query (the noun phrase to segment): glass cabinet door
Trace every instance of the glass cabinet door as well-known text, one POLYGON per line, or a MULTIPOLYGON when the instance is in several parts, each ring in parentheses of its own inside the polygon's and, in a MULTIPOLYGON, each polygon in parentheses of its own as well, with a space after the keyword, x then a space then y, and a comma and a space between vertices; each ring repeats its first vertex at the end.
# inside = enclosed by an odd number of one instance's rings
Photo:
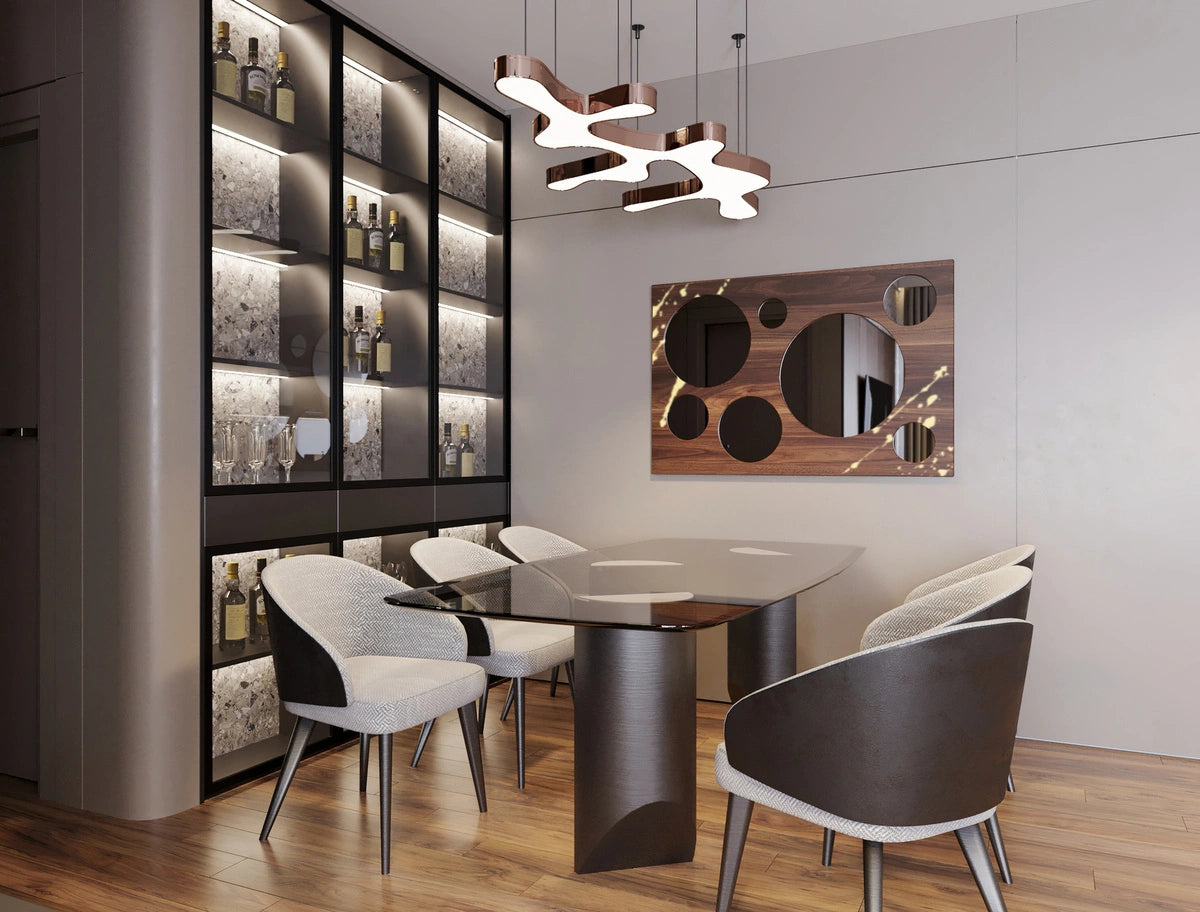
POLYGON ((343 482, 354 482, 428 478, 430 462, 429 436, 430 238, 429 134, 431 82, 428 76, 368 38, 349 28, 345 29, 341 76, 343 114, 340 255, 342 303, 342 442, 343 482))
POLYGON ((211 78, 211 365, 209 394, 211 406, 211 488, 331 482, 330 369, 330 192, 329 95, 331 28, 329 16, 302 2, 260 5, 212 0, 212 44, 235 59, 214 60, 211 78))

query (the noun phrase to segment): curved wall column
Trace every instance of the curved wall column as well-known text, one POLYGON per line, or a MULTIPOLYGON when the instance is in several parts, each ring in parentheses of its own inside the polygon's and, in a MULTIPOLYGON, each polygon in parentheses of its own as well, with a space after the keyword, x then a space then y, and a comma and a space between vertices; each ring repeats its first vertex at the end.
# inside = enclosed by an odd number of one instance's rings
POLYGON ((199 197, 203 133, 196 100, 200 98, 199 0, 110 0, 84 4, 83 228, 85 232, 83 322, 82 673, 82 803, 87 808, 127 818, 157 818, 196 804, 200 797, 198 611, 200 535, 200 426, 202 410, 199 197))

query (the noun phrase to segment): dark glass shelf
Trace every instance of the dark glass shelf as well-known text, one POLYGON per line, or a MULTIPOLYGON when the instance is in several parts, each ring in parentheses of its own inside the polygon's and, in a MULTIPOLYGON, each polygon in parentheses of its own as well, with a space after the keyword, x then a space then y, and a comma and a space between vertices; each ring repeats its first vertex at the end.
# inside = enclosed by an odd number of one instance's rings
POLYGON ((255 234, 247 230, 213 224, 212 229, 212 245, 214 249, 230 253, 256 257, 286 266, 297 265, 308 262, 320 262, 329 260, 326 255, 309 250, 304 250, 299 241, 287 238, 276 240, 255 234))
POLYGON ((277 363, 252 361, 219 357, 211 357, 210 361, 213 369, 256 374, 268 373, 282 377, 293 376, 294 372, 277 363))
POLYGON ((259 643, 249 644, 238 647, 231 647, 221 650, 218 645, 213 645, 211 650, 212 656, 211 666, 213 670, 242 663, 270 655, 272 651, 270 641, 259 643))
POLYGON ((483 399, 499 399, 503 397, 503 392, 489 389, 445 384, 440 384, 438 388, 439 393, 464 396, 483 399))
POLYGON ((449 218, 496 237, 502 238, 504 230, 504 222, 501 216, 439 189, 439 215, 449 218))
POLYGON ((448 307, 494 318, 505 316, 505 309, 502 303, 491 301, 443 286, 438 287, 438 304, 448 307))
POLYGON ((345 177, 382 191, 384 195, 414 192, 425 194, 428 190, 428 183, 405 173, 387 168, 384 164, 365 157, 348 149, 343 149, 343 173, 345 177))
POLYGON ((289 124, 214 92, 212 96, 213 125, 286 154, 315 151, 328 151, 329 143, 325 137, 312 135, 294 125, 289 124))
POLYGON ((343 261, 343 280, 354 282, 384 291, 396 291, 425 287, 425 283, 409 276, 407 272, 398 273, 343 261))

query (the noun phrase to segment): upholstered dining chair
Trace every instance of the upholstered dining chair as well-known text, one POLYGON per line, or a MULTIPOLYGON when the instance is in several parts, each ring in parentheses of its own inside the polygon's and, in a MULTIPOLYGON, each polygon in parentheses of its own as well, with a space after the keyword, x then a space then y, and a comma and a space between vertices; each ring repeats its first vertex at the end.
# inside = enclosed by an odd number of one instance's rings
MULTIPOLYGON (((562 557, 583 552, 585 548, 564 537, 540 528, 526 525, 504 527, 498 534, 501 544, 521 562, 525 562, 562 557)), ((559 666, 555 666, 551 672, 550 685, 550 697, 555 696, 559 677, 559 666)), ((507 717, 512 690, 501 716, 502 720, 507 717)), ((573 661, 565 664, 569 676, 574 674, 573 661)))
MULTIPOLYGON (((860 640, 860 650, 875 648, 940 627, 993 619, 1026 619, 1033 571, 1023 566, 1011 565, 962 580, 905 603, 882 614, 869 624, 860 640)), ((1012 883, 1011 871, 998 819, 994 814, 984 822, 1004 883, 1012 883)), ((827 827, 824 834, 822 864, 831 865, 835 830, 827 827)))
MULTIPOLYGON (((574 635, 571 627, 531 622, 480 618, 488 640, 486 654, 469 654, 466 659, 481 666, 490 678, 511 678, 515 697, 518 788, 525 786, 525 678, 571 661, 574 655, 574 635)), ((445 582, 484 572, 503 569, 515 565, 514 561, 479 544, 451 537, 437 537, 416 541, 409 550, 412 558, 435 582, 445 582)), ((480 702, 479 723, 481 731, 486 712, 487 693, 485 689, 480 702)), ((573 672, 568 664, 568 672, 574 693, 573 672)))
POLYGON ((947 586, 987 572, 1009 566, 1022 566, 1033 569, 1036 552, 1035 546, 1026 544, 1003 550, 932 578, 912 589, 905 598, 906 602, 929 594, 947 586))
POLYGON ((297 719, 259 838, 267 841, 316 722, 379 737, 381 864, 384 875, 390 870, 391 774, 392 734, 454 710, 458 712, 480 812, 487 810, 475 701, 485 693, 486 675, 476 664, 466 662, 467 635, 454 617, 397 608, 384 603, 384 597, 397 591, 398 581, 384 573, 344 558, 327 555, 298 555, 271 563, 262 573, 279 695, 285 709, 297 719))
POLYGON ((753 692, 730 707, 715 762, 717 780, 729 795, 716 910, 728 912, 755 803, 863 840, 864 912, 882 912, 883 843, 912 841, 954 831, 989 912, 1006 911, 978 824, 993 815, 1006 794, 1005 777, 1013 750, 1032 633, 1028 621, 1004 619, 954 625, 852 655, 753 692))

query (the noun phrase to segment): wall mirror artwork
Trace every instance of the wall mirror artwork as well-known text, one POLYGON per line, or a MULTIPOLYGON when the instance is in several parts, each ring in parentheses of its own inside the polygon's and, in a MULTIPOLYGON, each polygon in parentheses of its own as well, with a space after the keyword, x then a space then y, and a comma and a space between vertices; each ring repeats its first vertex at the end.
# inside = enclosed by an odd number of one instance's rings
POLYGON ((954 474, 953 339, 954 261, 944 260, 814 272, 722 279, 656 285, 651 288, 652 472, 656 474, 950 476, 954 474))

